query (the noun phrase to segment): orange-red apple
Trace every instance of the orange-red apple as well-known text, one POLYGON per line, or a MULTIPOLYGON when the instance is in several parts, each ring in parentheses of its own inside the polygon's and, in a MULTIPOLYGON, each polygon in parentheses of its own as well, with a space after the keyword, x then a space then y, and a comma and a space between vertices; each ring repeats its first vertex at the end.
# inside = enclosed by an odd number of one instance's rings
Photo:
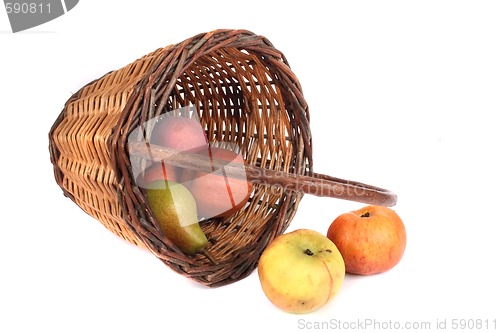
MULTIPOLYGON (((204 218, 219 217, 226 217, 231 215, 244 206, 247 202, 250 196, 252 189, 252 185, 244 175, 242 178, 227 176, 222 168, 217 169, 214 164, 213 173, 194 172, 184 169, 181 178, 181 182, 189 188, 196 200, 199 216, 204 218)), ((226 149, 214 147, 210 147, 207 149, 200 149, 197 153, 211 158, 230 162, 237 166, 241 166, 243 175, 244 173, 245 162, 241 154, 226 149)))
POLYGON ((335 219, 328 228, 327 237, 334 242, 345 260, 346 272, 354 274, 368 275, 385 272, 389 270, 399 263, 404 253, 406 245, 406 229, 401 219, 396 212, 388 207, 370 205, 357 210, 342 214, 335 219))
POLYGON ((166 180, 174 182, 179 182, 181 169, 172 165, 170 165, 163 161, 155 162, 146 168, 139 176, 137 180, 137 184, 142 187, 147 188, 149 184, 155 181, 160 180, 166 180))
POLYGON ((195 119, 177 116, 164 116, 158 120, 153 129, 151 135, 151 143, 178 150, 179 151, 187 151, 198 147, 207 145, 207 140, 206 135, 200 123, 195 119))

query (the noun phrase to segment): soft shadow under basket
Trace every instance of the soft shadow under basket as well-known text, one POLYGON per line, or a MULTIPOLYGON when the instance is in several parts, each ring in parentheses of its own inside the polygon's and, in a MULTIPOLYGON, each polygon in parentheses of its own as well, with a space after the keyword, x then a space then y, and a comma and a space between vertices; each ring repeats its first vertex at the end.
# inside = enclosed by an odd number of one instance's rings
MULTIPOLYGON (((396 196, 390 191, 364 184, 313 173, 312 142, 309 124, 309 111, 298 80, 291 70, 285 57, 266 38, 244 30, 219 30, 197 35, 180 43, 161 48, 84 86, 68 100, 49 133, 49 148, 56 181, 67 197, 117 235, 134 244, 148 249, 173 270, 202 284, 213 287, 228 284, 244 278, 254 270, 261 254, 270 241, 287 229, 305 193, 389 206, 395 204, 396 196), (148 207, 144 192, 135 182, 130 157, 160 160, 168 156, 168 151, 128 140, 129 134, 150 119, 188 106, 195 111, 209 141, 230 143, 237 146, 247 163, 246 172, 253 185, 250 198, 244 207, 229 217, 204 221, 200 225, 210 241, 206 251, 196 255, 185 255, 163 235, 148 207)), ((181 154, 174 163, 191 168, 204 168, 204 164, 181 154)))

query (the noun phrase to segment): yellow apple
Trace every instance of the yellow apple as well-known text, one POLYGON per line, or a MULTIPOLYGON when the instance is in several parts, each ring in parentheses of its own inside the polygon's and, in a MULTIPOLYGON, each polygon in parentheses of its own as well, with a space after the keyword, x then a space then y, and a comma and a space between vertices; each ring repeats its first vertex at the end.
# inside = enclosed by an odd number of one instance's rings
POLYGON ((308 229, 300 229, 281 235, 274 239, 263 252, 258 263, 258 276, 265 295, 274 305, 284 311, 292 313, 307 313, 317 310, 333 299, 340 289, 343 283, 345 274, 345 267, 343 259, 335 244, 324 235, 316 231, 308 229))

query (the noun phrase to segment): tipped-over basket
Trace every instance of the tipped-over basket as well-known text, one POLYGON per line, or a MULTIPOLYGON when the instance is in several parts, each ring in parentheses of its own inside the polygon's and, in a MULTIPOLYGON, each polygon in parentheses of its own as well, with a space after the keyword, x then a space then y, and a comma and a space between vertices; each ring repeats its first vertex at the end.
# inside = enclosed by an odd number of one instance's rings
POLYGON ((298 80, 291 70, 285 57, 265 38, 245 30, 219 30, 196 35, 180 43, 161 48, 84 86, 68 100, 49 133, 49 148, 56 181, 67 197, 117 235, 132 243, 148 249, 173 270, 207 286, 220 286, 242 279, 254 270, 261 254, 270 241, 287 229, 304 193, 390 206, 396 202, 395 195, 383 189, 313 173, 311 134, 309 124, 309 111, 298 80), (151 149, 144 155, 143 146, 128 142, 129 134, 150 119, 184 107, 194 109, 209 141, 235 144, 247 163, 248 176, 253 184, 251 196, 244 207, 229 217, 208 219, 200 224, 209 241, 206 252, 194 255, 186 255, 164 236, 148 206, 144 191, 136 184, 130 160, 133 154, 158 160, 166 156, 164 151, 151 149))

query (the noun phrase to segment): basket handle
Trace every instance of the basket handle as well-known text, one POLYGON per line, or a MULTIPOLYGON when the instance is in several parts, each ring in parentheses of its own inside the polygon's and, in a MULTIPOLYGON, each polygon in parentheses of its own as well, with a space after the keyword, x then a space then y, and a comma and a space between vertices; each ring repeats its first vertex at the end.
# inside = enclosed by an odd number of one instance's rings
POLYGON ((248 166, 247 175, 249 179, 255 180, 259 183, 273 186, 277 186, 285 189, 317 196, 322 197, 329 197, 342 199, 369 204, 385 206, 394 206, 397 202, 397 198, 396 194, 388 190, 378 187, 358 182, 334 177, 323 174, 315 173, 311 175, 303 175, 259 168, 252 166, 248 166), (263 173, 265 177, 258 176, 263 173), (257 176, 253 177, 254 172, 257 176))
POLYGON ((128 150, 130 155, 153 161, 161 161, 167 159, 169 164, 180 167, 207 173, 213 172, 214 168, 222 168, 226 176, 237 178, 245 178, 255 183, 268 185, 296 192, 300 192, 317 196, 337 198, 369 204, 385 206, 394 206, 397 201, 397 196, 391 191, 375 186, 316 173, 309 175, 304 175, 263 168, 254 165, 246 164, 242 169, 241 164, 212 158, 191 152, 180 152, 173 149, 138 141, 128 141, 128 150))

